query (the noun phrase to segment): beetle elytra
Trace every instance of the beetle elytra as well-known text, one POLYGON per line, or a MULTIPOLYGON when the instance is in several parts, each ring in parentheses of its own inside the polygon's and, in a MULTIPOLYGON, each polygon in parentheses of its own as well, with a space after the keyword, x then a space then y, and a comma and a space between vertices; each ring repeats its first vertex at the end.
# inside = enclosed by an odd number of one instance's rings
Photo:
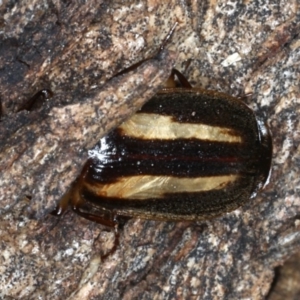
MULTIPOLYGON (((73 209, 82 216, 109 226, 117 224, 122 217, 135 217, 147 219, 174 221, 210 219, 235 209, 254 197, 259 189, 263 187, 269 175, 272 155, 272 145, 271 136, 265 124, 255 116, 254 112, 238 99, 218 92, 182 87, 184 88, 165 88, 147 103, 130 119, 101 139, 99 143, 90 153, 90 158, 77 182, 67 197, 71 199, 73 209)), ((63 211, 66 205, 64 200, 60 205, 58 211, 63 211)))

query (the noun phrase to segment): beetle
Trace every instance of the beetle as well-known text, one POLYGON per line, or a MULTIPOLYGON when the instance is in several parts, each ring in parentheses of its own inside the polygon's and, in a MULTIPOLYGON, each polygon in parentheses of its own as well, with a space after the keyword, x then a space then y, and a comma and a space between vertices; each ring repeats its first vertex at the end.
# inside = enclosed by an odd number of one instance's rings
POLYGON ((59 204, 55 212, 58 216, 63 213, 70 199, 73 211, 86 218, 108 226, 118 226, 123 218, 134 217, 145 219, 168 221, 196 221, 214 218, 239 207, 253 198, 266 183, 270 173, 272 154, 272 141, 270 132, 264 122, 255 116, 254 112, 240 100, 223 93, 193 88, 179 71, 174 70, 171 79, 172 83, 176 74, 182 88, 166 87, 141 108, 135 115, 105 136, 89 153, 90 157, 77 181, 59 204))

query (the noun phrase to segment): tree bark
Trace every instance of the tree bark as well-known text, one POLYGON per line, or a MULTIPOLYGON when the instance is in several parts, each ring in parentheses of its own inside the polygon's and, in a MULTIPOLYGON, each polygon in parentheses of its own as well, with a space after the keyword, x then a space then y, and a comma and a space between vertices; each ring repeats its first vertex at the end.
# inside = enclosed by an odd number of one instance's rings
POLYGON ((0 296, 18 299, 136 299, 262 299, 268 294, 274 275, 274 268, 284 262, 299 246, 300 178, 299 123, 300 13, 298 1, 265 1, 263 6, 257 1, 240 2, 220 1, 108 1, 69 2, 65 1, 44 1, 18 2, 7 0, 0 5, 0 97, 1 101, 0 146, 0 240, 2 252, 0 267, 0 296), (269 185, 243 207, 214 220, 196 223, 178 223, 147 221, 136 219, 129 220, 120 233, 120 244, 115 252, 102 262, 100 257, 114 246, 114 232, 102 226, 83 219, 71 212, 59 219, 48 215, 79 173, 87 156, 87 151, 106 133, 135 111, 156 92, 168 76, 175 60, 177 68, 196 86, 225 92, 242 97, 269 126, 273 136, 273 163, 269 185), (55 95, 38 109, 28 112, 20 109, 41 89, 51 90, 55 95), (161 55, 156 55, 162 42, 176 21, 180 24, 161 55), (114 76, 130 66, 144 60, 140 66, 122 75, 114 76), (28 218, 29 213, 39 220, 28 218))

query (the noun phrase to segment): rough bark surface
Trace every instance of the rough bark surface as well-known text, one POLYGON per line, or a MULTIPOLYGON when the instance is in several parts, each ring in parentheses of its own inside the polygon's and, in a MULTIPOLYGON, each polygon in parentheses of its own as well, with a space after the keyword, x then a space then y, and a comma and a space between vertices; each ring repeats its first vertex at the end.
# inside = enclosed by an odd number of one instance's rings
POLYGON ((263 299, 268 294, 274 275, 274 268, 284 262, 300 245, 299 219, 300 207, 300 152, 299 145, 300 77, 300 16, 299 1, 178 1, 96 1, 78 2, 37 0, 28 2, 5 0, 0 3, 0 95, 2 116, 0 126, 0 246, 0 296, 15 299, 263 299), (185 74, 193 85, 222 91, 238 96, 250 95, 245 101, 268 123, 273 135, 274 148, 272 173, 269 184, 258 196, 243 207, 218 219, 196 223, 176 223, 130 220, 120 233, 120 244, 116 252, 101 263, 101 255, 111 249, 114 241, 114 233, 106 228, 83 219, 70 212, 58 221, 55 217, 47 215, 80 171, 88 150, 99 138, 150 98, 167 76, 176 56, 176 67, 185 74), (155 54, 160 44, 176 21, 180 24, 167 46, 168 50, 143 63, 140 67, 119 77, 113 76, 131 65, 155 54), (39 90, 47 88, 54 92, 54 97, 37 110, 30 112, 18 111, 39 90), (32 220, 27 217, 28 208, 39 220, 32 220))
POLYGON ((300 252, 298 252, 288 259, 282 267, 276 268, 275 273, 275 277, 273 283, 272 288, 267 298, 269 300, 280 300, 284 299, 295 300, 299 299, 300 295, 300 288, 299 284, 300 280, 300 252))

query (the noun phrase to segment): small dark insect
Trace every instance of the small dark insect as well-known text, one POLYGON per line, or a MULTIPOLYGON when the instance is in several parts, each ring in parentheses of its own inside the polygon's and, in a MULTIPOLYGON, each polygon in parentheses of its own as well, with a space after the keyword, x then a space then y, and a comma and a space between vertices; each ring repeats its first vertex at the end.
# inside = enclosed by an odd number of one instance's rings
POLYGON ((73 210, 83 217, 108 226, 115 226, 125 217, 136 217, 146 219, 171 221, 200 220, 213 218, 237 208, 254 197, 259 189, 263 187, 269 176, 272 156, 272 143, 270 134, 264 123, 255 116, 254 112, 239 100, 222 93, 192 88, 180 72, 174 71, 183 88, 165 88, 147 103, 132 117, 100 140, 99 144, 89 153, 90 157, 80 177, 58 206, 56 213, 61 214, 66 208, 70 199, 73 210))

